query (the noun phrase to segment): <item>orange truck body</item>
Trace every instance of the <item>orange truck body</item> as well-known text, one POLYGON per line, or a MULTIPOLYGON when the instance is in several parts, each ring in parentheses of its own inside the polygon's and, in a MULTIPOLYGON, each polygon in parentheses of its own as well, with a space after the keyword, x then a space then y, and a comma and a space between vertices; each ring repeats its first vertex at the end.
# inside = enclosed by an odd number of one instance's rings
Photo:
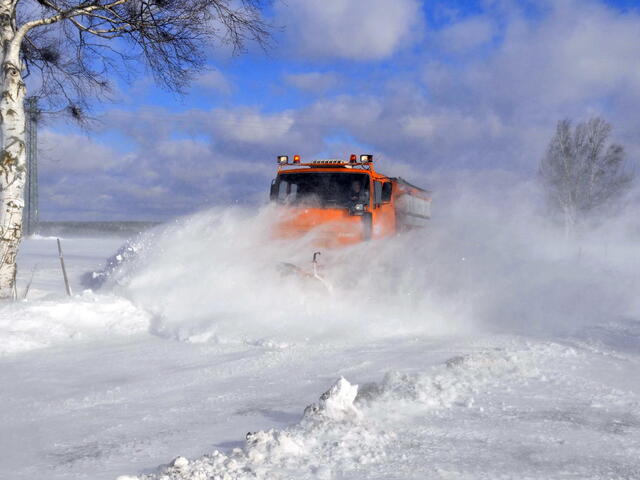
POLYGON ((308 163, 300 163, 299 157, 295 155, 293 163, 289 163, 288 157, 279 157, 278 173, 271 186, 271 200, 277 204, 281 214, 273 232, 277 238, 297 238, 311 234, 316 245, 329 248, 352 245, 371 239, 383 238, 407 230, 425 227, 430 215, 431 193, 411 184, 400 178, 390 177, 375 171, 371 155, 362 155, 359 161, 352 154, 350 161, 334 160, 318 160, 308 163))

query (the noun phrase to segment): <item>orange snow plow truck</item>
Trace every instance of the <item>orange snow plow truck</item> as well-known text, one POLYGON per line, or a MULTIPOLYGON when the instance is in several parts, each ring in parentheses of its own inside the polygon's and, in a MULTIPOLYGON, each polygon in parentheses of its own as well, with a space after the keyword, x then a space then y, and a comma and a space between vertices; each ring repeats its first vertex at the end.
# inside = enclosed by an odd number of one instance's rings
POLYGON ((371 239, 380 238, 411 229, 425 227, 431 213, 431 196, 429 192, 409 183, 401 178, 388 177, 374 170, 373 155, 351 155, 348 161, 335 159, 323 160, 314 160, 309 163, 302 163, 299 156, 295 154, 291 162, 288 156, 278 156, 278 173, 271 186, 270 199, 279 206, 282 214, 275 228, 275 235, 280 238, 297 238, 312 233, 317 244, 326 247, 334 247, 350 245, 371 239))

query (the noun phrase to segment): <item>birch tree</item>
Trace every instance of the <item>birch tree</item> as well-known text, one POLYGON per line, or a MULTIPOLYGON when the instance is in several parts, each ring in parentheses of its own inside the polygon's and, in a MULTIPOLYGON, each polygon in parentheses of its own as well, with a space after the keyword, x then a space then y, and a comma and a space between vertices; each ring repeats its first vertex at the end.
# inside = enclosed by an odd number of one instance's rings
POLYGON ((633 182, 634 176, 627 163, 624 149, 621 145, 608 142, 611 131, 611 125, 602 119, 597 117, 578 124, 573 129, 570 120, 564 120, 559 122, 555 133, 539 166, 539 175, 550 205, 561 217, 568 235, 573 232, 577 224, 592 215, 614 205, 627 191, 633 182))
POLYGON ((108 96, 111 76, 119 75, 128 79, 141 68, 149 70, 160 84, 173 91, 182 91, 193 74, 204 67, 206 48, 214 42, 227 42, 235 51, 242 50, 246 43, 254 41, 263 44, 268 38, 269 28, 260 15, 260 0, 0 0, 0 45, 2 57, 0 72, 0 277, 0 299, 10 298, 14 289, 16 274, 16 258, 22 234, 23 193, 26 180, 25 123, 24 103, 28 85, 50 109, 69 112, 75 119, 81 119, 92 99, 108 96))

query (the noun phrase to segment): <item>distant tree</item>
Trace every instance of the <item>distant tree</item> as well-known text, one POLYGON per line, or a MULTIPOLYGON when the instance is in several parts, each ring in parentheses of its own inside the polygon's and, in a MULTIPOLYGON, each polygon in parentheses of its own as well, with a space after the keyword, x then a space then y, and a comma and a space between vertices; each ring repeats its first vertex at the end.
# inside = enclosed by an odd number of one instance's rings
POLYGON ((608 207, 612 207, 629 189, 634 179, 634 174, 628 167, 623 146, 608 141, 612 126, 602 119, 597 117, 572 127, 570 120, 563 120, 558 123, 556 131, 539 166, 539 177, 546 193, 549 204, 556 213, 562 218, 567 234, 573 232, 577 224, 592 215, 604 212, 608 207))
POLYGON ((26 92, 25 78, 29 76, 29 84, 36 87, 33 93, 47 103, 50 109, 66 112, 80 121, 90 99, 103 97, 109 90, 109 79, 115 75, 131 77, 137 66, 143 65, 150 70, 158 82, 173 91, 181 91, 195 72, 204 68, 206 47, 215 39, 230 43, 235 51, 241 50, 248 40, 263 43, 268 38, 269 30, 260 13, 260 0, 0 0, 0 90, 0 299, 11 298, 15 284, 17 251, 22 234, 23 193, 26 180, 25 125, 24 103, 26 92))

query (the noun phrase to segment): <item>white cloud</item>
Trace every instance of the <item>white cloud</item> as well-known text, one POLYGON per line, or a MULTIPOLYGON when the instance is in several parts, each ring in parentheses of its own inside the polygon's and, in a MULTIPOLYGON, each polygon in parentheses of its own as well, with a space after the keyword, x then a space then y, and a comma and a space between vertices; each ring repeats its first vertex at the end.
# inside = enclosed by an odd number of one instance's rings
MULTIPOLYGON (((157 215, 182 213, 209 203, 265 198, 276 155, 287 154, 345 156, 353 146, 364 145, 382 161, 381 170, 393 175, 402 167, 414 178, 438 168, 505 168, 532 174, 558 120, 567 116, 578 120, 590 115, 602 115, 613 123, 615 136, 633 152, 640 153, 637 112, 640 108, 640 14, 623 14, 592 0, 552 2, 542 16, 533 20, 514 9, 494 24, 505 26, 490 34, 465 20, 448 28, 449 44, 465 54, 450 62, 441 50, 425 50, 415 69, 424 69, 423 80, 416 79, 415 72, 400 68, 396 76, 378 77, 363 89, 364 81, 339 71, 344 81, 333 88, 356 92, 317 99, 298 107, 249 106, 175 112, 160 108, 110 113, 105 120, 109 129, 127 137, 136 146, 126 155, 113 151, 106 142, 90 142, 83 136, 53 137, 45 143, 60 149, 50 153, 61 163, 69 161, 69 170, 52 168, 48 193, 61 204, 65 196, 74 195, 74 203, 108 214, 127 210, 157 215), (472 47, 487 38, 495 39, 479 53, 472 47)), ((310 90, 316 88, 319 96, 334 74, 286 75, 288 83, 310 90)), ((483 15, 490 18, 496 17, 490 10, 483 15)), ((341 2, 328 2, 331 9, 341 2)))
POLYGON ((492 39, 494 32, 494 27, 493 23, 490 19, 483 16, 476 16, 455 23, 441 30, 438 34, 438 43, 444 50, 456 53, 462 53, 482 46, 492 39))
POLYGON ((567 1, 553 3, 552 10, 543 22, 530 22, 521 17, 511 19, 501 47, 487 62, 479 62, 466 72, 466 82, 471 88, 480 89, 490 96, 506 98, 525 104, 524 99, 544 105, 584 102, 594 98, 617 94, 640 93, 640 51, 637 47, 640 43, 640 17, 636 14, 622 14, 595 2, 587 1, 567 1))
POLYGON ((449 138, 457 143, 473 141, 480 141, 489 137, 494 138, 501 136, 506 130, 497 116, 491 115, 481 118, 475 115, 465 114, 458 111, 445 110, 440 112, 428 114, 411 114, 401 120, 402 133, 408 137, 413 137, 423 142, 430 142, 439 138, 444 139, 449 138))
MULTIPOLYGON (((43 219, 87 219, 161 219, 186 213, 220 203, 262 201, 266 198, 269 179, 273 174, 275 162, 263 157, 247 159, 213 150, 208 142, 191 139, 172 139, 160 136, 132 152, 124 153, 113 151, 87 137, 71 136, 73 142, 58 142, 51 150, 51 156, 41 155, 40 169, 41 214, 43 219), (96 160, 88 164, 83 161, 86 152, 94 152, 96 160)), ((153 131, 153 123, 147 123, 146 127, 153 131)))
POLYGON ((324 73, 320 72, 306 72, 308 73, 289 74, 285 74, 284 77, 285 82, 303 91, 317 94, 321 94, 339 85, 340 83, 340 77, 334 73, 328 72, 324 73))
POLYGON ((231 83, 224 74, 217 70, 212 70, 206 72, 195 79, 193 83, 194 87, 208 90, 227 95, 233 91, 233 87, 231 83))
POLYGON ((309 57, 340 58, 356 60, 375 60, 389 57, 402 47, 415 41, 421 32, 422 22, 421 3, 416 0, 326 0, 319 2, 315 0, 281 0, 276 3, 277 21, 285 26, 286 38, 291 49, 301 56, 309 57))
POLYGON ((73 134, 65 134, 47 129, 39 132, 38 145, 38 150, 40 161, 64 173, 85 172, 100 170, 107 170, 118 165, 121 160, 120 156, 117 152, 102 144, 91 139, 85 135, 73 134))
POLYGON ((640 15, 632 12, 623 13, 594 0, 546 2, 544 16, 533 19, 516 9, 509 9, 504 20, 505 26, 500 43, 479 54, 451 63, 440 60, 426 60, 424 70, 429 96, 417 113, 411 113, 417 120, 405 124, 404 134, 421 132, 432 141, 426 148, 440 157, 448 157, 453 164, 497 165, 509 168, 533 171, 558 120, 568 117, 578 120, 598 114, 612 122, 615 132, 631 151, 637 150, 637 116, 631 112, 640 108, 640 24, 640 15))
POLYGON ((205 114, 209 119, 210 130, 214 135, 214 141, 220 141, 241 142, 251 144, 272 145, 290 133, 295 121, 293 114, 287 111, 270 115, 261 114, 258 110, 242 108, 234 110, 218 110, 205 114))

